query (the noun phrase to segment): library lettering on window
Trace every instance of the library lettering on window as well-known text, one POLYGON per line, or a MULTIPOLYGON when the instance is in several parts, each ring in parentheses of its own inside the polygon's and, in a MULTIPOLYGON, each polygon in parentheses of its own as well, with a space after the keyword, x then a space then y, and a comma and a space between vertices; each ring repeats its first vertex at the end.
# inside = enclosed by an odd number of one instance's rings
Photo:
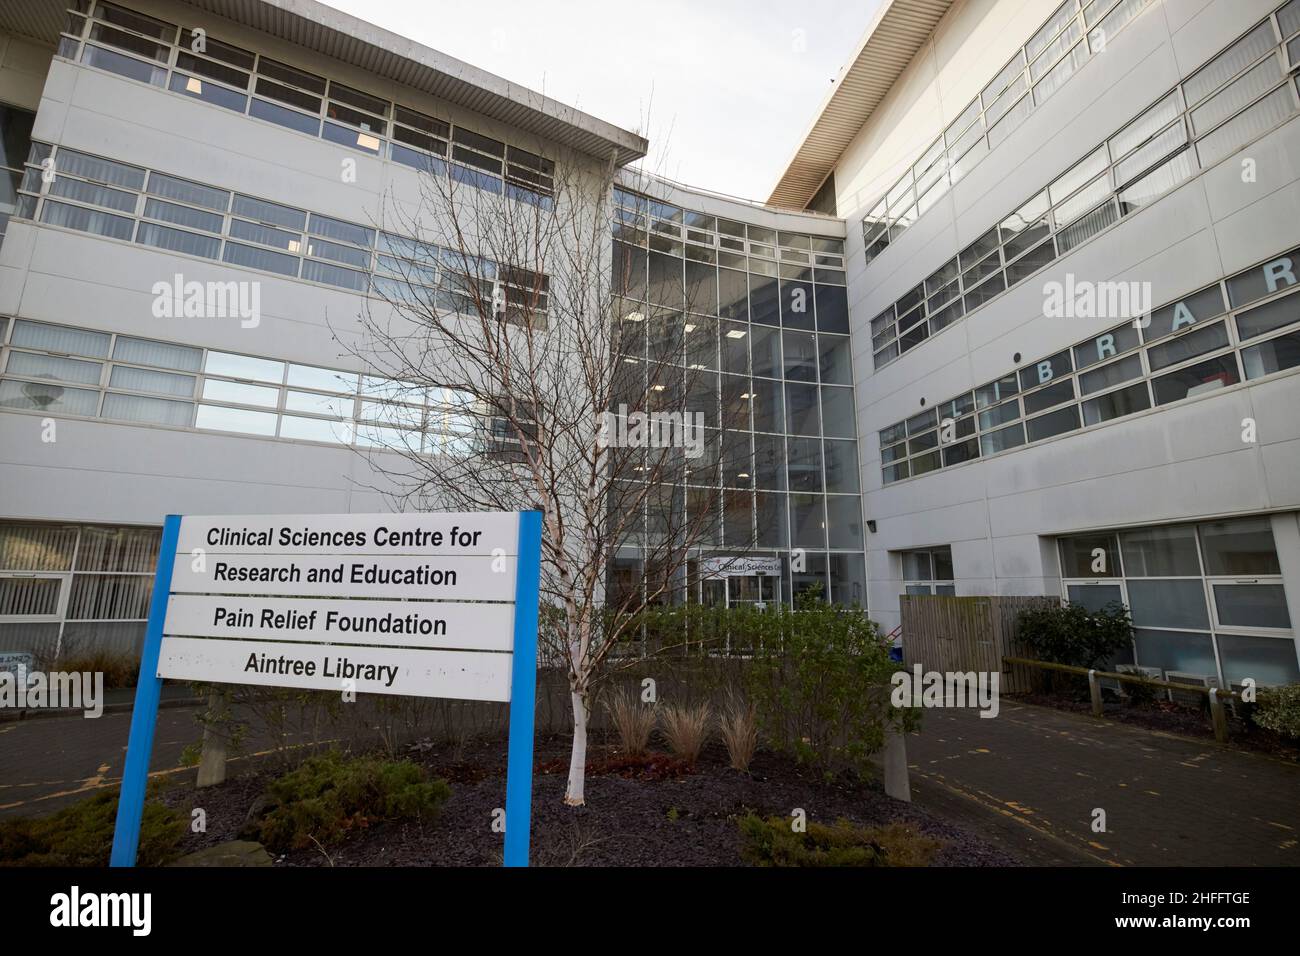
MULTIPOLYGON (((705 410, 703 451, 666 495, 668 508, 716 510, 720 520, 689 565, 678 599, 724 604, 787 604, 812 587, 837 604, 864 606, 886 632, 900 624, 900 595, 1053 595, 1097 608, 1116 601, 1131 608, 1136 639, 1113 663, 1220 685, 1300 681, 1300 170, 1300 0, 886 0, 762 203, 628 172, 610 196, 609 252, 620 358, 637 368, 673 342, 689 406, 705 410)), ((474 290, 443 249, 377 215, 384 197, 414 201, 425 175, 529 208, 552 209, 566 156, 633 169, 649 147, 643 138, 310 0, 192 0, 19 0, 0 9, 0 650, 54 658, 138 647, 164 513, 387 511, 363 464, 396 441, 432 456, 493 433, 493 414, 450 387, 394 398, 395 381, 338 350, 338 322, 407 289, 455 311, 474 290), (214 283, 259 283, 263 315, 236 297, 228 303, 246 322, 160 318, 150 307, 155 280, 183 273, 214 283), (367 175, 339 182, 340 155, 367 175)), ((613 560, 611 587, 639 587, 650 560, 633 540, 613 560)), ((486 264, 508 303, 534 279, 505 264, 486 264)))

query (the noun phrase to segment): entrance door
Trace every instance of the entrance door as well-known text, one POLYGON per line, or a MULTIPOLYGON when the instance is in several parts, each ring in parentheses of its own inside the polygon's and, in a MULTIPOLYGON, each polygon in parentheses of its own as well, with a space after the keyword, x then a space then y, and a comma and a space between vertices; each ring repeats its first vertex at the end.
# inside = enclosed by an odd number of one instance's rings
POLYGON ((766 609, 780 602, 780 577, 770 575, 747 575, 727 577, 727 606, 751 605, 766 609))

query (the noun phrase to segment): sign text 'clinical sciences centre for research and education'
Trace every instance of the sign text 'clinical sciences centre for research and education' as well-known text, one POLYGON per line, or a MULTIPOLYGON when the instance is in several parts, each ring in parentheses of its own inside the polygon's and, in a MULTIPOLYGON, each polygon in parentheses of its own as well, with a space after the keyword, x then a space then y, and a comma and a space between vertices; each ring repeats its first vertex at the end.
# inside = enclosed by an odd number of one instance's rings
MULTIPOLYGON (((511 703, 506 863, 526 863, 534 703, 541 530, 540 512, 367 515, 169 516, 165 525, 137 691, 118 828, 134 813, 138 844, 138 812, 127 805, 133 769, 139 771, 141 802, 161 679, 504 702, 511 703)), ((136 845, 119 847, 115 836, 114 865, 130 865, 136 845)))

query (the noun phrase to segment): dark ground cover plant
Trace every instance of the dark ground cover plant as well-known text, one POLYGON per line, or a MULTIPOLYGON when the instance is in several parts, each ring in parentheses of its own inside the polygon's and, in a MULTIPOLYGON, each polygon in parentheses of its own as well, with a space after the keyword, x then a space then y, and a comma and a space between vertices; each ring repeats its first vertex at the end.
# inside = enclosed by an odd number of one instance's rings
POLYGON ((259 830, 263 844, 278 851, 339 843, 351 832, 381 822, 404 818, 433 819, 452 790, 443 778, 430 779, 419 765, 407 760, 388 760, 375 756, 346 756, 337 750, 304 760, 300 766, 276 779, 265 791, 270 804, 259 830))
MULTIPOLYGON (((0 866, 106 867, 109 863, 120 791, 115 788, 101 792, 46 817, 34 818, 25 817, 0 820, 0 866)), ((144 808, 136 865, 153 866, 165 864, 179 855, 179 847, 187 829, 187 816, 182 810, 165 805, 157 800, 160 788, 152 786, 144 808)))
MULTIPOLYGON (((695 768, 689 770, 670 754, 652 750, 638 767, 620 753, 616 741, 596 745, 590 753, 588 806, 574 810, 559 803, 567 778, 569 741, 566 734, 538 735, 533 789, 532 861, 535 866, 745 866, 738 820, 745 815, 783 816, 793 807, 805 808, 810 824, 846 820, 857 827, 885 827, 896 822, 943 843, 931 866, 1004 866, 1018 863, 1004 848, 971 831, 937 817, 920 806, 889 799, 878 782, 849 773, 831 775, 768 749, 759 749, 746 773, 732 769, 725 744, 716 737, 705 747, 695 768)), ((476 737, 461 747, 448 744, 410 750, 409 757, 429 776, 456 780, 435 821, 403 817, 357 829, 325 853, 313 845, 276 854, 276 866, 501 866, 502 836, 487 825, 505 797, 506 741, 476 737)), ((241 837, 250 813, 277 774, 273 760, 244 763, 242 774, 201 792, 209 826, 204 833, 186 832, 183 849, 190 853, 241 837)), ((187 793, 173 792, 168 800, 190 799, 187 793)))
POLYGON ((756 866, 775 867, 835 867, 928 866, 942 847, 942 843, 903 824, 892 823, 882 827, 859 827, 844 819, 830 825, 808 821, 800 832, 793 829, 791 818, 771 817, 765 819, 755 814, 748 814, 737 821, 744 840, 742 853, 745 859, 756 866))

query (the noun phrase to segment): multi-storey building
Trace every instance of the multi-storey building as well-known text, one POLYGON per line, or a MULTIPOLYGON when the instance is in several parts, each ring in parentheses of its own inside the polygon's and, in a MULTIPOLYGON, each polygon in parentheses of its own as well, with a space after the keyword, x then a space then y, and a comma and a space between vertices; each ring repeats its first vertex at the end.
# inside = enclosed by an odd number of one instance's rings
MULTIPOLYGON (((670 329, 716 438, 680 490, 686 508, 709 500, 722 517, 688 583, 693 600, 779 602, 816 583, 836 602, 865 604, 887 630, 898 624, 901 593, 1052 594, 1098 607, 1116 599, 1132 609, 1137 639, 1119 662, 1226 682, 1296 680, 1300 584, 1300 257, 1299 0, 885 0, 764 206, 629 174, 612 195, 611 251, 622 319, 670 329), (711 577, 706 560, 748 540, 764 574, 711 577)), ((411 235, 381 226, 384 198, 413 202, 422 171, 523 203, 547 204, 558 161, 629 164, 646 152, 641 138, 308 0, 22 0, 0 8, 0 98, 7 215, 0 255, 0 651, 137 641, 162 513, 382 511, 362 449, 411 433, 431 453, 460 435, 454 395, 429 394, 397 421, 378 411, 387 384, 342 354, 333 333, 399 277, 418 277, 453 307, 459 286, 411 235), (153 283, 183 271, 187 280, 258 282, 262 320, 256 326, 155 316, 153 283)), ((620 554, 613 576, 626 584, 644 572, 633 547, 620 554)))
POLYGON ((1300 294, 1300 172, 1299 3, 1270 0, 896 0, 886 4, 772 193, 772 203, 834 211, 847 222, 846 256, 863 472, 870 605, 873 617, 892 627, 902 593, 1055 594, 1094 606, 1118 600, 1131 608, 1137 639, 1123 660, 1167 673, 1275 684, 1299 679, 1295 623, 1300 621, 1300 294))
MULTIPOLYGON (((437 452, 473 432, 463 397, 438 388, 417 395, 384 378, 347 344, 363 313, 380 312, 414 283, 454 310, 466 277, 397 210, 418 208, 431 175, 511 202, 547 206, 559 174, 643 157, 643 138, 314 2, 271 0, 18 0, 0 7, 0 118, 5 169, 0 294, 0 651, 72 656, 94 649, 133 651, 141 637, 163 514, 386 511, 381 458, 393 447, 437 452), (191 283, 233 290, 224 317, 186 312, 191 283)), ((772 602, 813 584, 843 603, 865 604, 865 565, 843 255, 844 223, 836 217, 764 208, 630 175, 625 180, 655 195, 619 190, 619 249, 635 249, 652 318, 669 313, 688 349, 694 406, 706 414, 706 453, 673 492, 721 519, 691 567, 694 599, 772 602), (706 558, 758 542, 754 574, 713 576, 706 558), (726 443, 719 441, 721 403, 731 403, 726 443)), ((616 573, 641 574, 640 555, 623 551, 616 573)), ((511 272, 484 264, 511 297, 511 272)))

